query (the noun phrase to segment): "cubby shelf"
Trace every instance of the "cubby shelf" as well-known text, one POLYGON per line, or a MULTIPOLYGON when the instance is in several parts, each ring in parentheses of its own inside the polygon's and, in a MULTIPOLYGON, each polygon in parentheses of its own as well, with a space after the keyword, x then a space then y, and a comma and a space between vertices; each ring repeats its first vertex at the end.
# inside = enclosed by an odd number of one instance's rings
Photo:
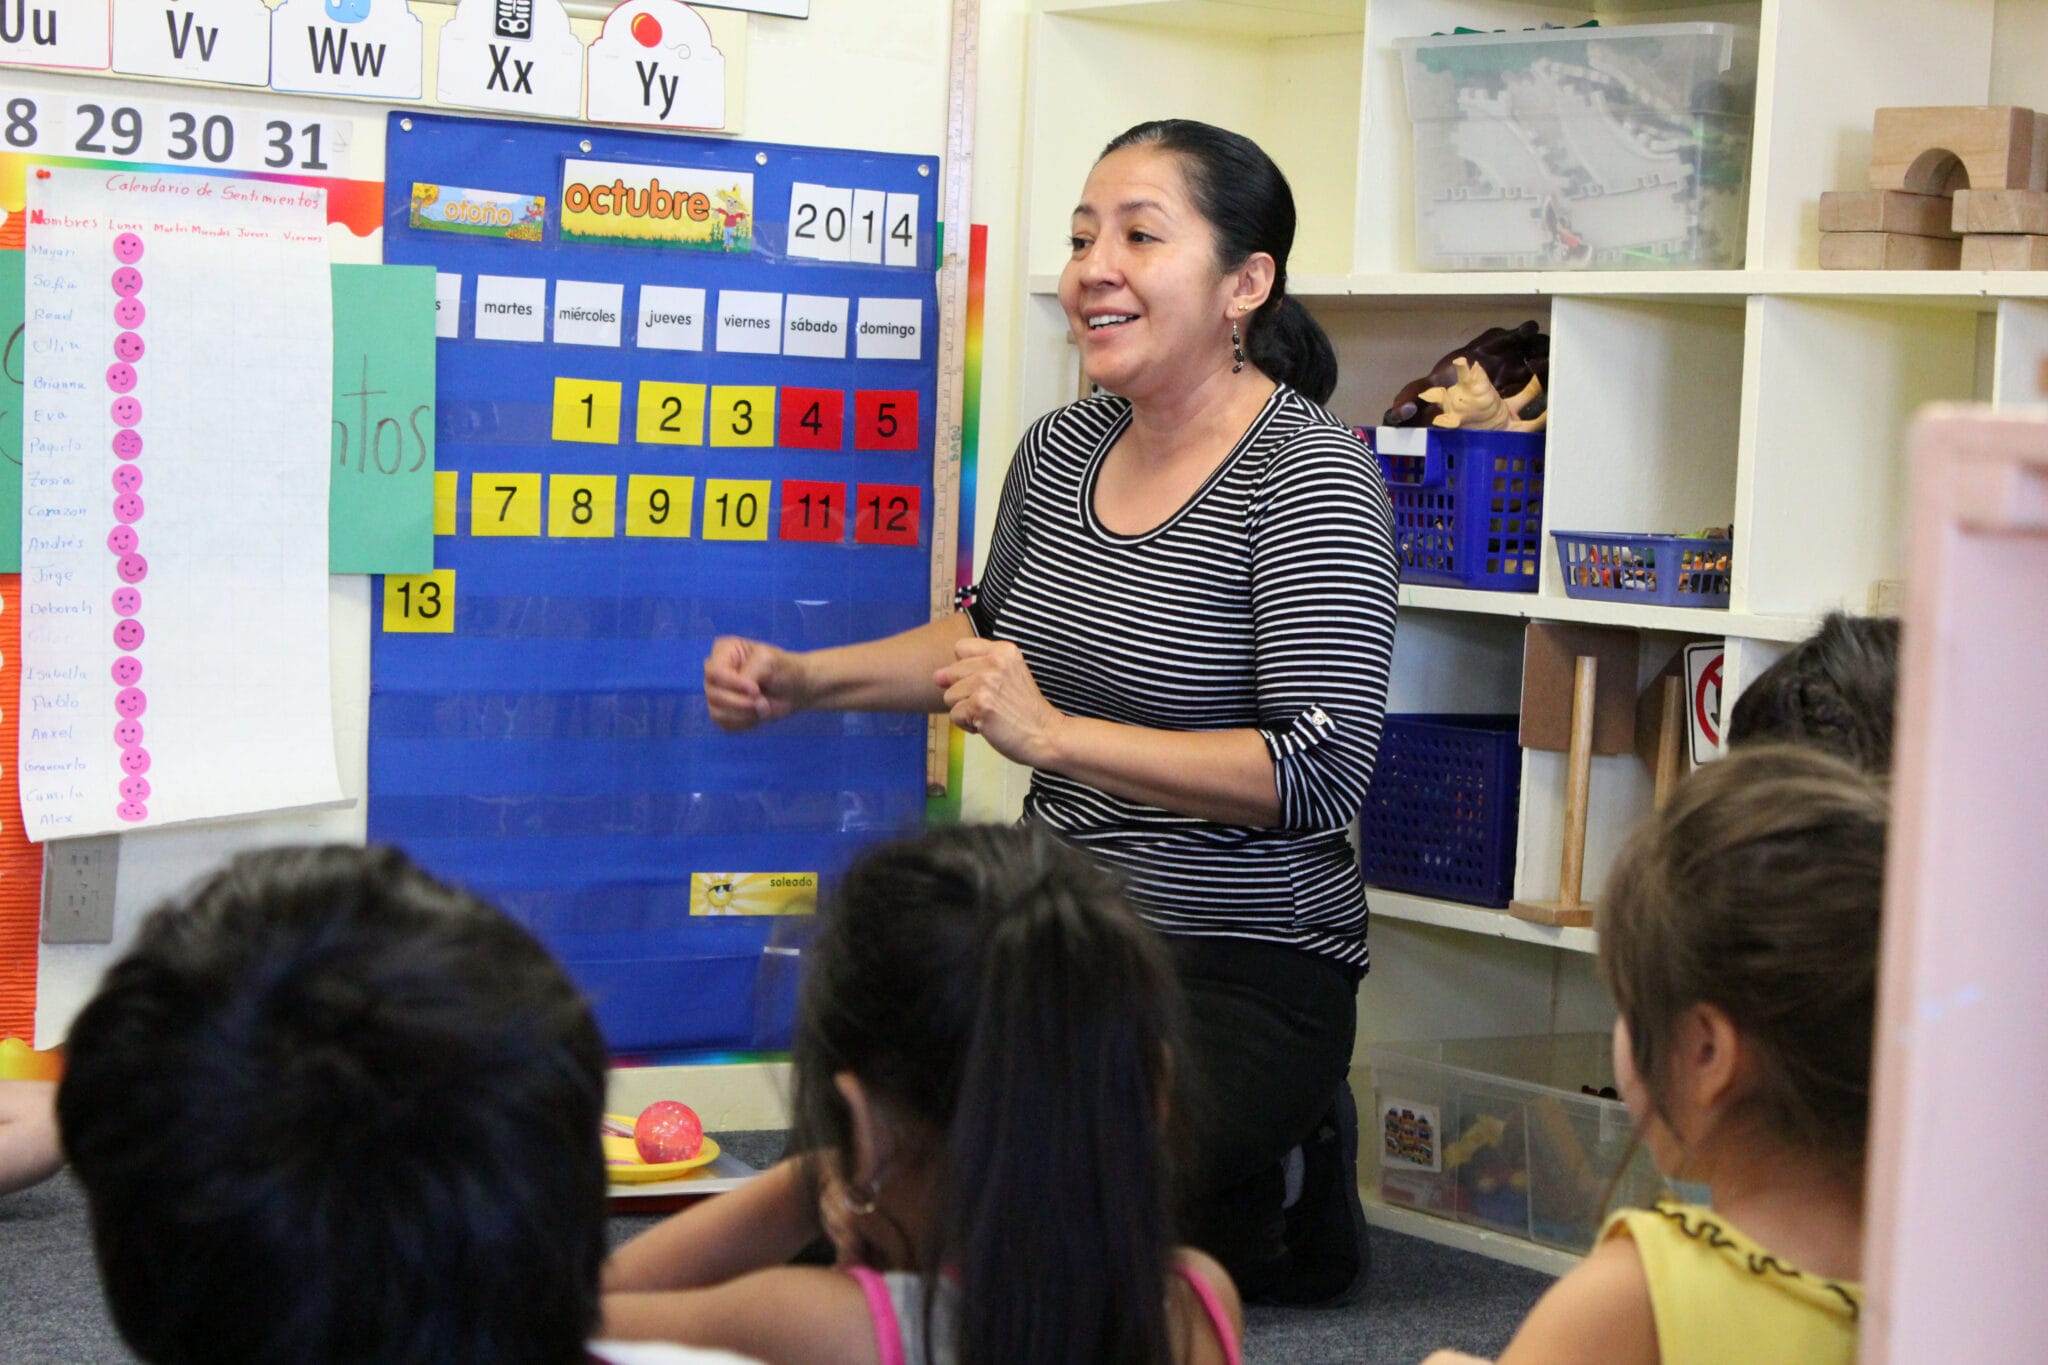
MULTIPOLYGON (((1451 297, 1466 301, 1582 298, 1740 305, 1751 297, 1781 297, 1928 305, 1988 311, 2004 299, 2048 299, 2048 272, 1727 270, 1715 271, 1454 272, 1341 275, 1294 275, 1289 282, 1289 293, 1314 307, 1366 306, 1375 301, 1451 297)), ((1058 274, 1036 272, 1027 278, 1032 294, 1057 296, 1058 274)))
POLYGON ((1589 954, 1597 951, 1598 937, 1594 929, 1546 926, 1516 918, 1504 910, 1418 896, 1380 888, 1368 888, 1369 911, 1374 918, 1417 923, 1589 954))
MULTIPOLYGON (((2048 348, 2048 272, 1819 271, 1817 209, 1821 192, 1864 188, 1875 109, 1903 105, 2048 104, 2048 4, 2022 0, 1620 0, 1578 5, 1528 0, 1037 0, 1028 59, 1021 255, 1026 273, 1021 406, 1035 412, 1072 398, 1080 386, 1056 295, 1069 211, 1100 147, 1136 121, 1175 115, 1209 120, 1254 137, 1288 173, 1299 215, 1289 286, 1331 335, 1340 371, 1330 408, 1348 422, 1373 422, 1401 386, 1486 327, 1536 319, 1552 339, 1542 529, 1664 531, 1733 526, 1731 608, 1702 610, 1569 598, 1547 534, 1538 592, 1514 595, 1403 585, 1389 705, 1396 712, 1508 713, 1519 705, 1524 621, 1575 622, 1643 631, 1642 688, 1687 637, 1726 638, 1721 708, 1830 610, 1863 611, 1899 596, 1908 505, 1907 432, 1924 404, 1945 400, 2038 403, 2048 348), (1434 272, 1416 270, 1415 139, 1402 80, 1401 40, 1461 28, 1513 30, 1591 20, 1615 24, 1709 21, 1747 26, 1759 39, 1743 268, 1729 270, 1434 272)), ((1592 931, 1545 929, 1481 908, 1374 890, 1374 970, 1360 994, 1360 1038, 1383 1041, 1609 1027, 1613 1010, 1594 972, 1592 931)), ((1562 755, 1523 754, 1515 892, 1555 895, 1565 801, 1562 755)), ((1649 770, 1629 754, 1596 759, 1583 892, 1597 901, 1628 830, 1652 802, 1649 770)), ((1563 1267, 1573 1258, 1410 1212, 1373 1206, 1373 1221, 1529 1264, 1563 1267)))
POLYGON ((1757 615, 1716 609, 1641 605, 1625 602, 1552 597, 1548 595, 1487 592, 1403 584, 1399 594, 1399 605, 1406 608, 1519 617, 1530 620, 1559 621, 1659 631, 1706 637, 1736 637, 1787 642, 1803 639, 1815 629, 1816 621, 1806 617, 1757 615))

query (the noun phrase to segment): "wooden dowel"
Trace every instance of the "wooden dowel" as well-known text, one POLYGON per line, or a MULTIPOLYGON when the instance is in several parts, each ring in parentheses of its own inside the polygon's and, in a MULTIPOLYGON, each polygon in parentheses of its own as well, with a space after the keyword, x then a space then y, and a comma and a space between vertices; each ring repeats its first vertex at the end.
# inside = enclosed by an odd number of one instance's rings
POLYGON ((1659 738, 1654 777, 1654 806, 1660 810, 1665 804, 1681 773, 1682 754, 1681 741, 1686 729, 1684 681, 1677 677, 1666 677, 1661 685, 1659 738))
POLYGON ((1599 663, 1594 656, 1579 656, 1575 662, 1571 741, 1568 759, 1565 821, 1560 880, 1559 904, 1566 909, 1578 909, 1581 899, 1599 663))

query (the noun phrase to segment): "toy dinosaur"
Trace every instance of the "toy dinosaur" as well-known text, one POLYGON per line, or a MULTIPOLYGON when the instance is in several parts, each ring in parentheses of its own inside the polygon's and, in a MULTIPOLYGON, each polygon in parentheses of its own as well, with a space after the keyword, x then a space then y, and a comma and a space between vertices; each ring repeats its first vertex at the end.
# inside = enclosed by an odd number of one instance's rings
POLYGON ((1541 380, 1532 375, 1525 386, 1512 398, 1502 398, 1481 366, 1460 356, 1451 361, 1458 377, 1454 384, 1423 390, 1422 400, 1440 405, 1443 410, 1433 421, 1433 426, 1479 430, 1540 431, 1547 425, 1547 410, 1532 419, 1523 419, 1520 413, 1542 394, 1541 380))
MULTIPOLYGON (((1460 356, 1482 367, 1497 390, 1504 392, 1519 391, 1532 376, 1547 382, 1549 339, 1533 318, 1514 328, 1491 327, 1441 357, 1427 374, 1406 383, 1380 421, 1385 426, 1423 427, 1431 425, 1442 409, 1420 397, 1425 389, 1454 385, 1458 377, 1451 361, 1460 356)), ((1525 415, 1533 419, 1535 411, 1525 415)))

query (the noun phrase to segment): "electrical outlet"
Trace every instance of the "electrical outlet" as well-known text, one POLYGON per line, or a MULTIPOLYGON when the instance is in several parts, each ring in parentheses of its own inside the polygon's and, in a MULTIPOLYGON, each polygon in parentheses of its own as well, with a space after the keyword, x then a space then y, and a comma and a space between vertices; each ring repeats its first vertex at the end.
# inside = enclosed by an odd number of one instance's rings
POLYGON ((46 842, 42 896, 42 942, 54 944, 104 944, 112 942, 119 835, 46 842))

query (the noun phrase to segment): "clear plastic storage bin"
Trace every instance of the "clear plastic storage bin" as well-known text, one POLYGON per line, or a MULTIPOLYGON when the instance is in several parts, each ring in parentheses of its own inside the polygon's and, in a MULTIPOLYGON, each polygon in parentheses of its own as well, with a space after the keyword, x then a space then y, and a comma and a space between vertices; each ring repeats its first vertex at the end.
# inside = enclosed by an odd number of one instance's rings
POLYGON ((1585 1033, 1454 1041, 1371 1044, 1367 1049, 1374 1075, 1375 1106, 1361 1118, 1361 1162, 1376 1161, 1382 1201, 1465 1222, 1542 1244, 1579 1252, 1589 1250, 1608 1211, 1653 1203, 1665 1189, 1644 1147, 1632 1143, 1633 1126, 1624 1104, 1581 1092, 1614 1085, 1609 1034, 1585 1033))
POLYGON ((1442 270, 1732 268, 1742 265, 1757 47, 1753 32, 1723 23, 1672 23, 1400 38, 1408 104, 1414 127, 1416 250, 1421 268, 1442 270))

